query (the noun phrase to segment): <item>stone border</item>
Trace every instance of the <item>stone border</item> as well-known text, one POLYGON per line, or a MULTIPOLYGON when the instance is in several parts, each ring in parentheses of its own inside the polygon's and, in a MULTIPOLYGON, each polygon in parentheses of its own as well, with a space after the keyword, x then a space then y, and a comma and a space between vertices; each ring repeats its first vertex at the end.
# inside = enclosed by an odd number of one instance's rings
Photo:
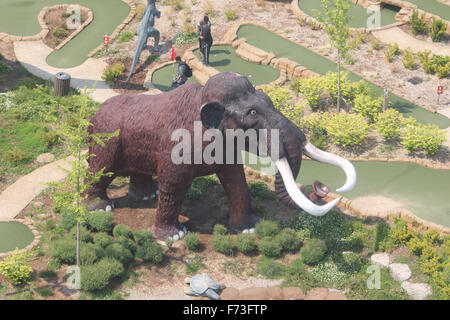
MULTIPOLYGON (((117 26, 110 36, 110 40, 111 40, 115 39, 120 32, 131 22, 134 17, 136 13, 136 6, 135 1, 131 0, 120 0, 130 6, 131 9, 128 15, 119 26, 117 26)), ((98 51, 105 47, 103 46, 105 45, 101 44, 91 51, 88 55, 88 57, 93 57, 97 52, 98 51)))
POLYGON ((152 81, 153 77, 153 73, 162 68, 168 65, 173 64, 176 62, 171 60, 170 60, 168 61, 167 61, 152 67, 147 73, 143 86, 144 88, 149 89, 149 93, 152 94, 157 94, 164 93, 160 90, 153 87, 152 81))
MULTIPOLYGON (((34 225, 34 222, 32 218, 27 218, 23 219, 13 219, 2 221, 0 221, 1 222, 17 222, 22 224, 28 227, 31 231, 34 237, 33 241, 28 245, 24 248, 19 250, 24 250, 29 251, 39 244, 41 237, 41 235, 34 225)), ((3 253, 0 253, 0 258, 3 258, 8 256, 14 253, 15 249, 11 251, 3 253)))
MULTIPOLYGON (((391 210, 386 213, 382 213, 368 209, 361 212, 356 208, 352 206, 352 200, 337 194, 330 192, 324 199, 327 203, 337 198, 341 198, 336 207, 346 214, 362 218, 372 218, 376 217, 386 220, 396 217, 408 218, 416 221, 427 229, 437 229, 441 233, 445 235, 450 234, 450 228, 442 225, 427 221, 417 216, 407 209, 402 208, 398 208, 391 210)), ((257 173, 263 178, 259 179, 264 182, 273 184, 275 181, 275 176, 256 170, 244 165, 244 170, 246 174, 249 172, 257 173)), ((299 183, 296 184, 300 188, 303 186, 299 183)), ((256 177, 253 173, 252 177, 256 177)))

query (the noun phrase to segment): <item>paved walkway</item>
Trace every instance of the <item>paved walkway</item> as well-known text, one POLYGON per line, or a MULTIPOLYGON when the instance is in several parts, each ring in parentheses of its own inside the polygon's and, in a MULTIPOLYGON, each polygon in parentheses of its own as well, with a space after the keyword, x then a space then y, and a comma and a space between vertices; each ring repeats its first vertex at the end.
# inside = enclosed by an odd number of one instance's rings
POLYGON ((82 64, 76 67, 70 68, 57 68, 47 65, 46 58, 53 50, 42 42, 42 40, 37 41, 14 41, 14 49, 17 59, 29 72, 38 77, 45 79, 53 79, 55 74, 62 71, 71 75, 71 87, 83 89, 84 87, 91 88, 95 87, 95 91, 89 95, 94 100, 101 103, 109 98, 118 94, 111 89, 101 78, 103 71, 108 64, 98 59, 89 58, 82 64))
POLYGON ((450 46, 446 46, 441 44, 419 40, 408 34, 398 27, 394 27, 383 30, 373 31, 372 30, 372 34, 377 38, 384 43, 392 44, 397 43, 401 50, 407 49, 409 47, 413 52, 417 52, 427 50, 431 50, 433 54, 446 55, 450 55, 450 46))
POLYGON ((73 159, 69 157, 66 160, 62 159, 51 163, 37 169, 27 175, 21 177, 0 194, 0 221, 8 221, 15 218, 32 200, 48 187, 46 183, 59 181, 65 178, 67 174, 62 168, 68 170, 72 168, 69 162, 73 159))

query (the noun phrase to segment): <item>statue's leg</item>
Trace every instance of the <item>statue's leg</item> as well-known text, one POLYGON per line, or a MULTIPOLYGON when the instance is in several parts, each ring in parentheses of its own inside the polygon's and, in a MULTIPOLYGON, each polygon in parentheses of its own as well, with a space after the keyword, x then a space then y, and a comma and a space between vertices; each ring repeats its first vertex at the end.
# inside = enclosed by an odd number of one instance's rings
POLYGON ((154 44, 153 51, 157 51, 159 50, 160 32, 156 29, 152 27, 152 28, 149 29, 148 35, 154 38, 154 44))
POLYGON ((156 194, 157 189, 157 185, 153 180, 151 175, 130 175, 130 183, 128 192, 128 196, 141 200, 148 200, 151 196, 156 194))

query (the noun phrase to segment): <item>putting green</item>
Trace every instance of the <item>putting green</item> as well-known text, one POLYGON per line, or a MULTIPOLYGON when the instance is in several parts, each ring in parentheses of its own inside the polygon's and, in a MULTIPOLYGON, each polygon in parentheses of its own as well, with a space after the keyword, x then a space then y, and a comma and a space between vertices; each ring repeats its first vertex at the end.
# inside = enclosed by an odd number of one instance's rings
MULTIPOLYGON (((152 76, 152 83, 155 88, 160 90, 164 92, 171 90, 171 84, 174 77, 177 72, 177 64, 169 64, 155 71, 152 76)), ((197 83, 194 76, 193 76, 189 78, 188 77, 187 83, 197 83)))
MULTIPOLYGON (((400 203, 406 208, 422 219, 450 227, 450 200, 448 196, 448 190, 450 190, 450 171, 432 169, 411 163, 374 162, 353 162, 357 173, 357 184, 354 189, 342 195, 350 199, 365 196, 383 196, 388 197, 400 203)), ((346 181, 343 171, 335 167, 310 160, 303 161, 297 180, 300 184, 310 185, 314 180, 318 180, 328 185, 332 193, 346 181)), ((267 166, 257 163, 249 166, 269 174, 275 174, 274 164, 267 166)))
POLYGON ((450 21, 450 7, 447 5, 436 0, 406 0, 409 2, 415 4, 421 9, 424 11, 440 16, 442 18, 450 21))
MULTIPOLYGON (((130 7, 120 0, 70 0, 69 4, 78 4, 89 8, 93 11, 94 17, 93 21, 81 32, 70 41, 62 49, 52 52, 47 59, 47 63, 52 66, 62 68, 68 68, 77 66, 83 63, 88 57, 89 52, 102 43, 104 34, 111 34, 117 26, 121 24, 130 11, 130 7)), ((37 18, 40 11, 43 7, 57 5, 68 1, 56 0, 0 0, 0 32, 5 32, 12 35, 29 36, 39 33, 41 29, 37 18)))
MULTIPOLYGON (((317 73, 325 75, 328 71, 337 72, 337 65, 333 62, 322 56, 304 47, 275 34, 261 27, 253 25, 245 25, 240 27, 237 34, 239 38, 245 38, 248 43, 269 52, 273 52, 278 57, 288 58, 317 73)), ((390 95, 390 105, 406 116, 414 117, 419 121, 423 123, 433 123, 437 125, 441 128, 446 128, 450 126, 450 119, 440 114, 431 112, 420 107, 392 93, 390 95)), ((352 81, 360 81, 362 78, 353 73, 349 72, 349 79, 352 81)), ((383 95, 383 89, 369 82, 379 95, 383 95)))
MULTIPOLYGON (((210 66, 221 72, 228 71, 238 72, 239 73, 247 76, 251 83, 255 86, 269 83, 277 79, 280 75, 279 70, 269 66, 255 64, 247 61, 237 56, 233 47, 229 46, 214 46, 211 48, 210 59, 210 66)), ((171 89, 170 85, 173 77, 172 72, 172 66, 170 65, 157 70, 153 75, 152 82, 154 86, 162 91, 167 91, 171 89)), ((195 50, 194 53, 201 62, 202 60, 198 50, 195 50)), ((193 76, 188 81, 195 81, 193 76)))
POLYGON ((17 248, 21 249, 26 247, 28 245, 34 240, 34 236, 29 228, 22 224, 17 222, 0 222, 0 253, 11 251, 17 248))
MULTIPOLYGON (((368 21, 370 22, 374 13, 363 7, 359 5, 353 3, 349 11, 349 14, 352 18, 349 24, 350 27, 355 28, 369 28, 368 21)), ((396 7, 385 5, 380 11, 380 25, 381 27, 392 24, 396 22, 395 16, 401 9, 396 7)), ((321 2, 316 0, 293 0, 298 1, 300 9, 307 14, 312 17, 316 16, 315 10, 323 11, 321 7, 321 2)))

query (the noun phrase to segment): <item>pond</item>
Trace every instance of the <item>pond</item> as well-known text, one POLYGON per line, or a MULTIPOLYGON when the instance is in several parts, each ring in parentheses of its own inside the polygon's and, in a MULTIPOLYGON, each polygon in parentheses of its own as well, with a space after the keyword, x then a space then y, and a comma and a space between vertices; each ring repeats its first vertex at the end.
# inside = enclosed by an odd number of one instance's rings
POLYGON ((8 252, 16 249, 17 248, 22 249, 29 245, 34 239, 34 235, 28 227, 18 222, 0 222, 0 253, 8 252))

